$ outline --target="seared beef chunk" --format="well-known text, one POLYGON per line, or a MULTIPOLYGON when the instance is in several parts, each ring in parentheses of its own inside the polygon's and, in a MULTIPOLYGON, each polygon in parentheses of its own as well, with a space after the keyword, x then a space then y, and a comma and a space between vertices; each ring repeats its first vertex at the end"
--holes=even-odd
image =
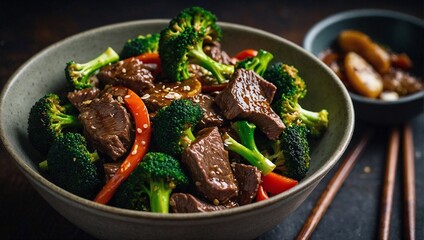
POLYGON ((103 166, 104 171, 105 175, 105 182, 107 182, 113 177, 120 167, 120 166, 122 162, 112 162, 110 163, 104 163, 103 166))
POLYGON ((251 165, 247 165, 239 163, 234 163, 234 175, 237 181, 239 190, 239 194, 237 198, 238 205, 245 205, 251 203, 256 196, 259 186, 261 182, 261 171, 257 169, 257 167, 251 165))
POLYGON ((149 112, 155 112, 162 108, 162 107, 167 106, 175 99, 188 98, 197 95, 201 92, 201 82, 194 78, 191 78, 186 80, 178 82, 162 82, 155 84, 154 88, 148 89, 144 93, 141 97, 148 108, 149 112))
POLYGON ((99 97, 100 90, 97 88, 86 88, 86 89, 69 92, 67 96, 68 99, 71 103, 74 106, 80 111, 88 104, 95 98, 99 97))
POLYGON ((114 99, 112 94, 105 91, 99 97, 94 99, 87 103, 80 113, 78 117, 84 127, 84 135, 93 146, 94 148, 115 160, 124 155, 131 146, 132 133, 133 129, 131 122, 129 113, 123 105, 121 101, 114 99))
POLYGON ((106 86, 102 91, 100 94, 101 95, 107 94, 111 94, 115 99, 120 97, 124 98, 128 93, 128 89, 124 87, 120 87, 106 86))
POLYGON ((284 129, 285 126, 280 118, 272 109, 270 105, 276 90, 276 87, 261 77, 252 70, 238 69, 232 76, 226 88, 215 97, 215 100, 217 104, 223 112, 224 116, 228 119, 241 118, 246 119, 260 128, 262 132, 264 132, 268 138, 273 140, 277 139, 284 129))
POLYGON ((201 129, 203 128, 216 126, 219 127, 223 125, 225 121, 225 120, 220 111, 214 100, 214 99, 215 98, 210 95, 203 94, 199 94, 189 99, 195 102, 200 104, 200 105, 204 111, 204 115, 202 119, 200 121, 197 126, 201 129))
POLYGON ((204 47, 204 52, 209 56, 216 61, 224 64, 228 64, 235 65, 236 63, 236 59, 230 57, 226 52, 222 50, 220 42, 216 41, 212 41, 214 42, 208 42, 204 47))
POLYGON ((183 153, 182 160, 187 167, 192 179, 195 184, 197 189, 205 198, 214 203, 218 202, 219 204, 224 203, 230 199, 236 197, 238 193, 238 189, 232 171, 228 158, 228 153, 224 148, 222 139, 217 127, 201 129, 196 138, 186 149, 183 153))
POLYGON ((215 205, 201 200, 190 194, 184 193, 173 193, 170 198, 170 205, 172 212, 177 213, 185 213, 204 212, 208 212, 215 211, 238 206, 237 203, 231 202, 233 201, 229 201, 224 205, 215 205))
POLYGON ((103 67, 97 75, 98 78, 104 85, 124 86, 129 88, 139 94, 141 94, 143 90, 148 89, 154 87, 154 78, 151 71, 147 67, 143 62, 135 58, 131 58, 130 60, 126 61, 120 61, 114 64, 103 67))

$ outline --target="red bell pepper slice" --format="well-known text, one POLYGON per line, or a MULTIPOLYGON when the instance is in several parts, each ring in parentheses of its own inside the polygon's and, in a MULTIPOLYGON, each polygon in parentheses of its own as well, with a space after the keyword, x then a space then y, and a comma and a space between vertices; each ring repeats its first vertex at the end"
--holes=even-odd
POLYGON ((105 185, 95 198, 94 201, 105 205, 113 196, 120 184, 127 179, 130 174, 137 166, 147 152, 151 137, 151 126, 148 111, 144 103, 136 93, 129 89, 128 92, 124 98, 124 102, 131 113, 135 122, 135 130, 136 128, 135 139, 131 151, 123 162, 118 170, 110 180, 105 185))
POLYGON ((262 176, 262 185, 265 191, 273 195, 281 193, 293 187, 298 184, 298 181, 281 175, 274 172, 272 172, 262 176))
POLYGON ((258 51, 254 49, 245 49, 241 51, 235 55, 235 58, 240 61, 245 59, 249 57, 253 57, 257 55, 258 51))
POLYGON ((257 202, 265 200, 269 198, 268 194, 267 193, 264 189, 262 185, 259 185, 259 186, 256 196, 256 200, 257 202))

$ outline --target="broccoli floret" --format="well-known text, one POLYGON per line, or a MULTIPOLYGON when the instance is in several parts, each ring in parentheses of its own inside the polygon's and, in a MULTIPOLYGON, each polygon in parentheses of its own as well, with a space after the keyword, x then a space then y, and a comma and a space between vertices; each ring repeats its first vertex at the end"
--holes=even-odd
POLYGON ((264 74, 264 78, 276 85, 277 89, 275 96, 272 103, 272 106, 275 112, 280 115, 285 125, 296 124, 304 124, 307 128, 310 136, 316 138, 320 137, 328 127, 328 112, 325 108, 317 112, 311 111, 304 108, 300 105, 299 100, 305 97, 306 93, 306 85, 303 79, 298 74, 298 70, 294 67, 280 62, 272 65, 264 74))
POLYGON ((223 83, 234 71, 234 66, 220 63, 208 56, 203 49, 203 43, 206 41, 219 40, 222 34, 220 27, 216 24, 216 18, 211 12, 199 7, 192 7, 184 10, 177 16, 171 20, 169 26, 160 32, 159 49, 159 53, 161 61, 165 74, 169 77, 171 81, 182 81, 190 78, 189 68, 189 64, 196 64, 201 66, 210 72, 216 78, 219 83, 223 83))
POLYGON ((279 114, 283 121, 287 125, 293 123, 300 124, 304 124, 307 128, 308 132, 308 136, 315 138, 321 137, 328 127, 328 112, 325 108, 317 112, 316 112, 305 109, 298 103, 298 98, 291 98, 283 96, 274 106, 275 111, 279 114))
POLYGON ((182 185, 187 185, 189 181, 187 175, 182 168, 178 160, 167 154, 159 152, 150 152, 147 153, 134 171, 128 178, 119 188, 114 198, 114 203, 118 206, 122 206, 127 208, 146 211, 150 209, 152 212, 165 213, 169 213, 169 197, 173 190, 178 186, 182 185), (146 201, 146 196, 148 196, 148 201, 146 201))
POLYGON ((243 60, 239 61, 236 65, 236 69, 241 68, 242 68, 255 71, 258 75, 263 76, 263 75, 267 69, 268 65, 273 58, 273 55, 269 52, 262 49, 260 49, 255 57, 249 57, 243 60))
POLYGON ((102 67, 119 60, 119 55, 109 46, 104 52, 97 57, 85 63, 78 63, 72 60, 72 61, 67 62, 65 70, 65 75, 68 82, 74 89, 80 90, 86 88, 90 88, 94 86, 90 78, 91 75, 102 67))
POLYGON ((237 121, 232 124, 232 128, 236 131, 240 139, 241 143, 240 143, 229 135, 228 133, 224 133, 223 137, 224 145, 227 149, 234 152, 239 154, 245 159, 252 165, 255 166, 265 175, 273 171, 276 165, 262 154, 258 149, 255 142, 255 138, 254 133, 256 126, 252 123, 242 120, 244 121, 237 121))
POLYGON ((263 76, 266 80, 274 84, 277 88, 273 102, 273 103, 281 98, 282 95, 286 96, 295 97, 300 99, 304 97, 307 91, 305 82, 298 74, 298 70, 293 66, 292 66, 278 62, 271 65, 265 72, 263 76))
POLYGON ((159 151, 175 156, 180 155, 182 152, 195 138, 192 130, 203 117, 204 111, 199 104, 186 99, 179 99, 172 101, 170 105, 160 109, 152 120, 152 141, 159 151))
MULTIPOLYGON (((65 133, 57 138, 51 147, 47 155, 47 175, 51 178, 52 182, 66 190, 77 195, 91 200, 103 186, 102 176, 99 172, 98 167, 96 163, 101 163, 99 155, 96 151, 90 152, 87 147, 87 143, 84 137, 78 133, 70 133, 65 133)), ((46 167, 45 162, 41 162, 40 167, 46 167)))
POLYGON ((122 60, 123 59, 139 55, 145 53, 158 52, 160 35, 159 33, 156 33, 152 34, 140 35, 135 38, 131 39, 130 39, 126 42, 122 50, 121 55, 120 55, 122 60))
POLYGON ((58 95, 50 92, 38 100, 36 102, 32 107, 29 114, 27 131, 30 143, 39 151, 44 154, 46 154, 55 139, 62 134, 65 130, 80 129, 81 125, 76 115, 72 115, 73 107, 69 102, 63 103, 58 95))
POLYGON ((269 151, 263 153, 266 157, 272 161, 276 166, 275 171, 279 172, 283 175, 300 181, 300 180, 304 178, 309 169, 310 163, 310 157, 309 153, 310 149, 307 137, 308 130, 306 129, 305 125, 294 124, 286 127, 286 128, 280 136, 278 140, 272 142, 271 145, 272 150, 267 150, 269 151))

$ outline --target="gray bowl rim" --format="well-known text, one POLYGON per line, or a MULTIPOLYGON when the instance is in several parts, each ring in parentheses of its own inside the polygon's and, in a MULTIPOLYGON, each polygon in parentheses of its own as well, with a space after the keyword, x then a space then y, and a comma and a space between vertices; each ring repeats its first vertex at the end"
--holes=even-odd
MULTIPOLYGON (((358 9, 346 11, 334 14, 327 17, 314 24, 306 34, 302 45, 304 49, 308 51, 312 51, 313 42, 319 32, 331 25, 336 24, 340 21, 344 20, 361 18, 372 17, 383 17, 392 19, 399 20, 410 23, 416 25, 420 27, 424 30, 424 21, 414 16, 404 13, 392 10, 382 9, 367 8, 365 9, 358 9)), ((395 101, 383 101, 385 100, 367 98, 355 93, 348 91, 350 96, 353 100, 367 104, 372 104, 378 106, 397 105, 401 105, 424 97, 424 91, 420 91, 416 93, 402 97, 395 101)))
MULTIPOLYGON (((38 186, 51 193, 56 193, 56 196, 64 201, 68 200, 90 211, 100 211, 96 214, 109 215, 113 215, 117 217, 123 217, 152 219, 168 221, 216 219, 243 214, 266 208, 292 196, 299 194, 317 181, 320 181, 331 169, 337 162, 347 148, 353 134, 354 124, 354 118, 353 105, 346 90, 340 80, 335 83, 339 85, 351 111, 348 111, 350 115, 345 133, 341 141, 342 143, 330 157, 326 163, 314 173, 294 187, 281 194, 271 197, 265 201, 257 202, 234 208, 205 213, 181 213, 163 214, 123 209, 97 203, 93 201, 79 197, 57 186, 46 179, 37 171, 26 164, 24 160, 20 159, 19 155, 7 141, 7 137, 3 129, 0 127, 0 138, 5 148, 14 161, 27 178, 31 178, 38 186)), ((57 46, 77 39, 82 36, 95 34, 98 32, 106 31, 121 27, 135 25, 164 23, 168 23, 170 19, 149 19, 145 20, 137 20, 115 23, 98 27, 81 32, 63 39, 43 49, 30 58, 13 73, 6 83, 0 95, 0 105, 1 106, 4 102, 6 94, 19 76, 20 72, 33 62, 39 59, 57 46)), ((252 27, 235 23, 224 22, 220 21, 219 23, 222 27, 235 28, 246 30, 250 32, 255 32, 268 37, 285 43, 312 58, 331 75, 337 80, 337 77, 326 65, 322 63, 313 55, 294 43, 272 33, 252 27)), ((0 108, 0 117, 2 114, 2 108, 0 108)))

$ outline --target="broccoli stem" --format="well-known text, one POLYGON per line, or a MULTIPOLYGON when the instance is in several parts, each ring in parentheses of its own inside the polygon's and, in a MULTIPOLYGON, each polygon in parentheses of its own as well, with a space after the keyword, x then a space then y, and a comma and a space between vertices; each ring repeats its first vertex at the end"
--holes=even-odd
POLYGON ((57 114, 54 114, 52 117, 53 122, 52 125, 55 129, 61 129, 71 127, 78 127, 82 126, 77 117, 60 112, 57 112, 57 114))
POLYGON ((168 213, 169 211, 169 200, 172 189, 167 181, 166 181, 162 179, 158 180, 151 180, 150 183, 150 202, 151 210, 152 212, 163 213, 168 213))
POLYGON ((234 66, 230 65, 220 64, 222 63, 217 62, 204 53, 201 42, 199 43, 194 45, 193 49, 190 50, 188 54, 189 57, 193 58, 193 62, 194 62, 203 67, 212 73, 213 76, 217 78, 217 79, 220 84, 225 82, 226 81, 226 77, 224 75, 230 76, 234 71, 234 66))
POLYGON ((180 144, 185 150, 191 143, 191 142, 195 140, 195 137, 191 129, 192 128, 187 128, 184 132, 180 140, 180 144))
POLYGON ((257 63, 256 63, 254 68, 255 72, 259 74, 260 76, 264 76, 263 75, 266 70, 269 63, 273 58, 273 55, 270 53, 264 50, 260 50, 257 55, 257 59, 258 59, 257 63))
POLYGON ((90 153, 91 161, 91 163, 96 163, 99 159, 100 161, 100 157, 97 151, 93 151, 95 152, 90 153))
POLYGON ((38 164, 38 166, 41 170, 46 171, 48 170, 48 164, 47 160, 45 160, 41 162, 38 164))
POLYGON ((297 103, 298 106, 300 119, 303 121, 310 131, 312 136, 320 136, 323 130, 327 128, 328 126, 328 111, 324 109, 318 112, 307 110, 303 108, 298 104, 297 103))
POLYGON ((249 149, 256 152, 259 152, 256 145, 255 140, 254 132, 256 128, 257 127, 253 124, 246 121, 236 121, 238 122, 234 122, 232 126, 235 131, 236 129, 237 134, 240 136, 241 142, 241 143, 249 149))
POLYGON ((109 63, 119 60, 119 55, 110 47, 108 47, 104 52, 94 59, 90 60, 91 61, 82 64, 78 63, 75 64, 76 70, 81 70, 80 75, 88 76, 89 75, 101 67, 104 66, 109 63))
MULTIPOLYGON (((256 167, 265 175, 273 171, 276 166, 275 164, 264 156, 258 151, 256 150, 252 150, 241 144, 234 139, 229 135, 226 132, 223 136, 224 140, 224 145, 231 151, 235 152, 239 154, 244 158, 251 164, 256 167)), ((257 149, 256 146, 255 149, 257 149)))
POLYGON ((320 112, 316 112, 304 109, 300 106, 299 105, 300 113, 300 117, 303 122, 308 125, 314 125, 322 122, 324 123, 325 121, 326 116, 327 118, 328 112, 325 110, 321 110, 320 112))

